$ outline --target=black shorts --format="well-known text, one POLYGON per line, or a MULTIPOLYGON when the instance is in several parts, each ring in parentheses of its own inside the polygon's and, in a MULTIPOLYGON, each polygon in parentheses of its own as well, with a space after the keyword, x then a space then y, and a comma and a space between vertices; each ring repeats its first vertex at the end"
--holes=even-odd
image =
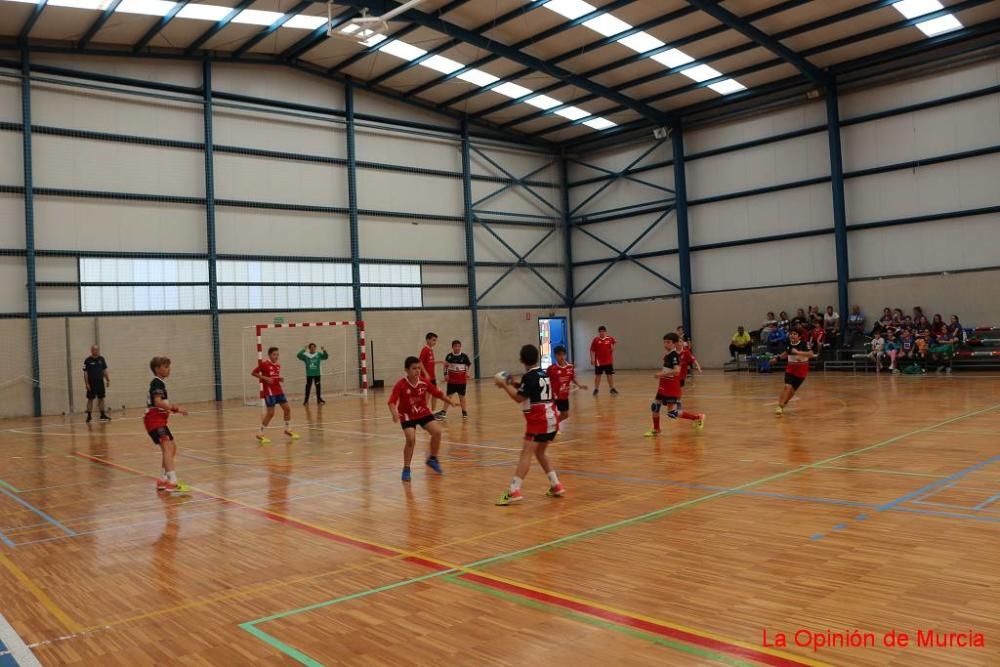
POLYGON ((526 433, 524 437, 527 440, 531 440, 538 443, 545 443, 550 442, 554 440, 558 433, 557 431, 555 432, 540 434, 530 434, 526 433))
POLYGON ((793 375, 786 372, 784 376, 784 383, 791 386, 797 390, 801 385, 804 382, 805 378, 793 375))
POLYGON ((403 430, 414 429, 419 426, 426 428, 425 426, 436 419, 432 414, 418 419, 400 422, 403 430))
POLYGON ((165 438, 173 442, 174 438, 170 430, 167 426, 164 425, 148 431, 148 434, 155 445, 161 445, 161 440, 165 438))
POLYGON ((555 404, 558 411, 563 414, 570 412, 570 404, 569 399, 556 399, 555 404))
POLYGON ((87 391, 86 396, 87 400, 98 399, 104 399, 106 396, 106 389, 102 382, 100 385, 96 386, 92 384, 91 389, 87 391))
POLYGON ((681 402, 680 397, 669 396, 662 394, 658 393, 655 398, 655 401, 657 401, 664 405, 671 404, 680 404, 681 402))
POLYGON ((467 386, 466 384, 456 384, 448 383, 446 393, 447 396, 451 396, 457 394, 462 397, 466 396, 467 386))
POLYGON ((600 365, 596 366, 595 371, 595 375, 600 375, 604 374, 609 375, 614 375, 615 373, 613 365, 609 364, 610 365, 600 365))

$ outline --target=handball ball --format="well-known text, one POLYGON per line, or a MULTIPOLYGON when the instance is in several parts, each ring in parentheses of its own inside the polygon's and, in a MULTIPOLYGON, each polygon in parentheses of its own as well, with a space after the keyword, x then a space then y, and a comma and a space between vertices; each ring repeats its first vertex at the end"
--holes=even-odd
POLYGON ((510 373, 506 371, 502 371, 495 374, 495 379, 500 382, 509 383, 512 381, 512 377, 510 373))

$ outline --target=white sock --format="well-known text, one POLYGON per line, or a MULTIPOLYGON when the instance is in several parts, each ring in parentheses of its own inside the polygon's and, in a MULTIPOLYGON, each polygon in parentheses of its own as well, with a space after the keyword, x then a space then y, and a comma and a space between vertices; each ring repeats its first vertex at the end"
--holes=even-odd
POLYGON ((512 481, 510 485, 510 492, 514 492, 520 489, 523 481, 522 478, 515 476, 512 481))
POLYGON ((265 425, 261 424, 259 428, 260 433, 262 434, 264 433, 266 428, 265 425))
POLYGON ((161 468, 160 475, 160 479, 166 479, 167 477, 167 473, 165 469, 163 468, 161 468))
POLYGON ((547 473, 548 478, 552 486, 555 486, 559 484, 559 480, 555 471, 550 471, 552 472, 547 473))
POLYGON ((176 483, 177 481, 176 471, 170 471, 166 473, 166 477, 168 481, 172 483, 176 483))
POLYGON ((285 429, 286 431, 290 431, 291 429, 291 423, 290 421, 286 421, 285 424, 285 429))

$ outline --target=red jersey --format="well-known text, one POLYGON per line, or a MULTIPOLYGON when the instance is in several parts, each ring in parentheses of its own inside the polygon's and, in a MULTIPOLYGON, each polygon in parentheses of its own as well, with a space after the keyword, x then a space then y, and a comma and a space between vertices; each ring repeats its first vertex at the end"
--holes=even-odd
POLYGON ((552 391, 554 398, 560 400, 567 400, 569 396, 571 384, 575 381, 575 369, 574 364, 568 364, 561 366, 557 364, 553 364, 548 367, 545 372, 550 380, 552 391))
POLYGON ((412 421, 431 416, 431 412, 427 404, 427 394, 431 395, 441 399, 447 399, 442 391, 422 378, 412 385, 407 377, 402 377, 394 386, 388 401, 388 405, 396 405, 401 421, 412 421))
POLYGON ((431 380, 436 380, 436 371, 434 353, 432 348, 425 345, 418 356, 422 366, 422 377, 431 380))
POLYGON ((603 337, 598 336, 593 339, 590 349, 592 355, 596 361, 595 366, 604 366, 613 365, 613 352, 616 341, 615 337, 607 336, 603 337))
POLYGON ((696 359, 691 351, 690 347, 685 347, 681 352, 679 356, 680 366, 680 374, 679 376, 681 381, 685 380, 689 373, 690 368, 695 363, 696 359))
POLYGON ((261 397, 276 396, 284 393, 280 381, 277 379, 281 377, 281 366, 266 359, 260 361, 255 371, 261 377, 273 378, 272 383, 262 382, 261 397))
POLYGON ((797 344, 788 343, 786 349, 788 355, 786 367, 786 374, 805 379, 808 375, 809 369, 809 360, 807 359, 798 357, 794 352, 809 352, 808 344, 801 339, 797 344))
POLYGON ((553 394, 551 381, 546 372, 537 367, 529 370, 522 378, 518 393, 523 400, 521 404, 526 423, 526 435, 538 435, 558 432, 559 417, 553 401, 553 394))
MULTIPOLYGON (((682 375, 678 374, 668 377, 662 377, 659 379, 658 396, 669 398, 679 399, 682 394, 680 383, 682 375)), ((669 352, 664 356, 663 363, 663 370, 676 369, 680 369, 680 354, 675 350, 669 352)))

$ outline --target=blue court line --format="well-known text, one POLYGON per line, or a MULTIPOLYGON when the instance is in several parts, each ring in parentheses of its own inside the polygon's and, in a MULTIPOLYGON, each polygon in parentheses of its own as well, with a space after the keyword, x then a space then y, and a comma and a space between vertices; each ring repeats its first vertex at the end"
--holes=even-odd
POLYGON ((0 540, 7 546, 11 548, 16 548, 17 545, 1 532, 0 533, 0 540))
POLYGON ((914 500, 914 502, 922 502, 936 494, 940 492, 953 487, 955 483, 948 483, 929 491, 929 492, 914 500))
POLYGON ((922 505, 938 507, 944 507, 969 511, 976 511, 976 507, 974 506, 961 505, 949 503, 934 502, 930 501, 916 500, 911 502, 915 505, 922 505))
POLYGON ((43 511, 0 486, 0 492, 6 495, 22 506, 28 509, 65 533, 70 536, 77 535, 74 531, 68 528, 55 519, 50 516, 43 511))
POLYGON ((1000 493, 999 493, 978 504, 973 508, 976 510, 980 510, 985 508, 990 505, 994 502, 1000 499, 1000 493))
POLYGON ((875 510, 880 512, 893 508, 901 504, 909 501, 939 486, 953 482, 976 470, 980 469, 1000 460, 1000 455, 996 455, 970 467, 955 473, 950 476, 927 485, 924 487, 915 491, 904 495, 879 507, 875 510))
POLYGON ((1000 523, 1000 517, 957 513, 905 507, 895 507, 891 511, 912 513, 921 515, 942 517, 957 518, 982 522, 987 522, 1000 523))

